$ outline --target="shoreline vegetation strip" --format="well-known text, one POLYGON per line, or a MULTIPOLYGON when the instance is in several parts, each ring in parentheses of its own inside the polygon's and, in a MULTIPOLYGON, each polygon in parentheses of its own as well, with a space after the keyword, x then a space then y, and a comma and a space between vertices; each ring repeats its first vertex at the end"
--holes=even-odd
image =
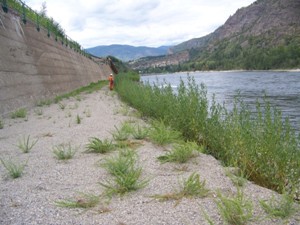
POLYGON ((170 85, 161 86, 157 84, 143 84, 139 83, 139 74, 132 72, 127 73, 119 74, 115 77, 116 85, 116 89, 122 100, 138 110, 143 116, 161 120, 174 129, 181 132, 186 141, 193 141, 205 145, 208 153, 212 155, 222 162, 226 166, 231 166, 238 167, 247 178, 259 185, 276 191, 280 193, 288 192, 292 194, 299 193, 300 181, 300 135, 297 135, 290 123, 288 118, 283 118, 281 112, 270 104, 265 98, 257 101, 255 113, 251 112, 247 105, 240 98, 236 98, 233 109, 229 112, 224 105, 217 104, 214 98, 209 102, 206 88, 204 84, 197 85, 191 76, 187 84, 181 83, 178 89, 178 93, 174 93, 170 85))

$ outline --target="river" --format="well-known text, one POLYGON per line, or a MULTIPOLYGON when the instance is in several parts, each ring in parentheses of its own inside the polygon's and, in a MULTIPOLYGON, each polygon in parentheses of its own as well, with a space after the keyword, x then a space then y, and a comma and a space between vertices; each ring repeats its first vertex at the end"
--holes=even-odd
POLYGON ((265 95, 270 104, 281 110, 283 117, 288 117, 293 127, 299 132, 300 116, 300 71, 293 71, 289 72, 275 71, 227 71, 225 72, 189 72, 181 73, 152 75, 142 76, 141 80, 144 82, 148 82, 151 84, 158 82, 159 85, 170 84, 175 91, 179 84, 181 79, 186 83, 188 76, 193 77, 197 84, 205 84, 208 93, 207 95, 209 100, 211 100, 213 94, 215 94, 217 103, 224 104, 230 109, 234 100, 234 98, 238 92, 242 100, 250 106, 250 108, 255 108, 257 99, 261 101, 265 95))

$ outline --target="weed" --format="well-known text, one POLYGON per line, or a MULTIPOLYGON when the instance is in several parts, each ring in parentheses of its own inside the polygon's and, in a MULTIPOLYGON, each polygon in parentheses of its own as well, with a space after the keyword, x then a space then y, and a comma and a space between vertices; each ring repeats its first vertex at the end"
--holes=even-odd
POLYGON ((0 129, 3 129, 4 127, 4 123, 2 119, 0 117, 0 129))
POLYGON ((201 182, 200 179, 200 175, 195 173, 192 173, 187 179, 182 181, 181 187, 181 191, 180 193, 185 197, 194 197, 192 196, 199 197, 205 197, 209 194, 209 190, 205 188, 205 180, 201 182))
POLYGON ((181 180, 183 181, 179 182, 180 190, 176 192, 159 195, 157 195, 151 196, 161 201, 175 200, 179 200, 185 197, 198 197, 203 198, 209 195, 209 191, 205 186, 205 181, 200 181, 200 175, 195 173, 193 173, 185 180, 181 180))
POLYGON ((37 109, 34 109, 34 113, 39 116, 43 115, 43 110, 39 108, 35 108, 37 109))
POLYGON ((76 123, 79 124, 81 123, 81 118, 77 113, 76 119, 76 123))
POLYGON ((237 196, 232 198, 223 196, 220 192, 218 195, 219 201, 217 201, 217 205, 222 216, 226 223, 238 225, 245 225, 253 216, 253 206, 251 202, 245 199, 243 194, 242 191, 238 190, 237 196))
POLYGON ((55 156, 58 160, 67 160, 73 158, 76 152, 76 147, 74 150, 70 143, 68 144, 61 144, 53 147, 53 152, 55 156))
POLYGON ((132 134, 135 139, 140 140, 144 139, 148 136, 149 132, 149 128, 145 127, 140 127, 142 126, 138 125, 133 129, 132 134))
POLYGON ((87 152, 98 153, 106 153, 113 150, 114 148, 114 144, 113 146, 112 142, 107 139, 103 140, 103 141, 98 138, 94 137, 93 137, 89 139, 89 143, 86 146, 87 152))
POLYGON ((102 182, 99 184, 107 190, 105 191, 108 196, 111 196, 115 194, 122 194, 142 188, 147 185, 148 181, 146 180, 139 180, 142 172, 142 168, 136 165, 136 153, 132 150, 123 150, 119 152, 117 157, 106 160, 102 165, 113 177, 105 182, 106 183, 102 182))
POLYGON ((11 113, 11 115, 10 115, 12 119, 19 118, 25 118, 27 115, 27 110, 24 108, 23 108, 16 110, 17 111, 11 113))
POLYGON ((55 202, 57 206, 68 208, 90 208, 94 207, 98 204, 100 200, 99 196, 92 194, 79 193, 81 194, 79 196, 74 199, 76 200, 70 199, 58 201, 55 202))
POLYGON ((158 157, 158 160, 162 163, 171 162, 175 162, 184 163, 194 156, 194 152, 198 147, 196 143, 192 142, 185 142, 187 143, 180 144, 176 144, 173 149, 172 151, 168 151, 165 155, 161 156, 158 157))
POLYGON ((64 110, 66 106, 66 104, 59 102, 58 105, 61 110, 64 110))
POLYGON ((284 219, 292 215, 296 210, 294 207, 293 197, 290 195, 286 193, 284 193, 281 198, 280 200, 275 200, 275 199, 274 195, 271 200, 269 202, 261 200, 260 203, 265 212, 272 216, 277 217, 284 219))
POLYGON ((18 178, 22 176, 24 169, 27 164, 27 161, 23 164, 13 162, 11 159, 7 160, 3 160, 1 157, 0 160, 2 164, 8 172, 9 176, 15 179, 16 178, 18 178))
POLYGON ((149 136, 151 140, 155 143, 159 145, 164 145, 179 141, 180 139, 181 141, 181 136, 180 132, 176 131, 165 125, 163 121, 154 121, 149 132, 149 136))
POLYGON ((115 132, 113 133, 112 134, 114 140, 117 141, 122 141, 127 140, 132 132, 132 126, 128 123, 123 123, 121 127, 122 128, 117 128, 115 125, 115 132))
POLYGON ((36 106, 41 107, 46 106, 44 105, 48 106, 52 104, 52 100, 50 99, 42 99, 44 100, 39 100, 36 104, 36 106))
POLYGON ((299 164, 300 158, 300 137, 292 127, 288 118, 283 118, 281 112, 270 104, 265 97, 262 102, 258 100, 256 110, 250 109, 241 99, 237 98, 231 111, 226 109, 224 105, 217 104, 213 97, 209 108, 206 87, 202 84, 198 86, 193 78, 189 76, 187 84, 181 81, 175 94, 170 86, 162 87, 158 84, 148 84, 142 85, 130 80, 131 74, 123 74, 116 77, 116 89, 122 99, 141 112, 142 116, 145 116, 165 122, 160 124, 165 125, 161 129, 159 122, 151 129, 150 138, 156 143, 161 145, 171 143, 179 137, 174 137, 170 139, 169 135, 171 128, 180 132, 185 140, 193 141, 204 144, 208 153, 219 159, 227 166, 238 166, 244 172, 245 176, 257 184, 282 193, 285 189, 287 184, 292 189, 298 188, 300 176, 299 164), (169 133, 165 132, 167 129, 169 133))
POLYGON ((35 139, 37 140, 31 142, 30 139, 30 135, 28 135, 26 139, 26 137, 24 137, 20 140, 19 141, 17 147, 18 145, 19 149, 23 151, 23 153, 29 153, 29 151, 33 148, 36 143, 37 143, 38 139, 35 139))

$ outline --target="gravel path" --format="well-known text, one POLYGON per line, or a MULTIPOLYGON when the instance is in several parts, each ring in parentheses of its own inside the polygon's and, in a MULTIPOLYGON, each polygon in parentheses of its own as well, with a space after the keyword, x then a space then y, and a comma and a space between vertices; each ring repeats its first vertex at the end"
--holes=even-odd
MULTIPOLYGON (((35 108, 29 111, 27 119, 4 119, 4 128, 0 130, 0 157, 4 160, 12 159, 21 163, 28 161, 21 178, 13 179, 9 177, 5 168, 0 163, 0 224, 4 225, 17 224, 103 224, 129 225, 157 224, 209 224, 204 215, 204 211, 215 224, 225 224, 219 212, 216 202, 218 198, 215 193, 218 189, 223 195, 234 195, 237 191, 230 178, 225 175, 225 170, 218 161, 211 156, 203 154, 199 154, 187 163, 183 164, 170 163, 162 164, 158 162, 156 158, 164 153, 165 149, 145 140, 137 150, 139 158, 139 164, 143 169, 143 178, 149 179, 149 184, 142 189, 122 196, 114 196, 109 203, 103 201, 93 208, 87 209, 75 209, 63 208, 56 205, 56 201, 66 199, 77 199, 81 192, 99 195, 104 192, 99 182, 106 180, 110 175, 99 165, 102 159, 116 153, 103 154, 87 154, 84 149, 90 137, 107 138, 112 139, 111 132, 125 121, 134 120, 138 123, 145 123, 140 119, 132 116, 124 115, 128 110, 113 92, 109 92, 107 88, 103 88, 102 90, 91 94, 83 94, 78 97, 61 101, 65 108, 63 109, 57 104, 35 108), (179 201, 172 200, 162 202, 150 197, 156 194, 164 194, 173 192, 179 189, 179 182, 194 172, 200 174, 200 179, 206 181, 206 186, 213 194, 204 198, 184 198, 179 201), (62 162, 54 157, 53 146, 69 143, 78 149, 74 157, 66 162, 62 162), (18 141, 30 135, 31 140, 39 140, 29 153, 25 154, 17 147, 18 141), (81 119, 79 125, 76 120, 78 115, 81 119)), ((246 224, 300 224, 299 217, 299 212, 291 218, 286 220, 267 218, 260 206, 258 200, 269 200, 273 195, 278 196, 272 191, 258 186, 246 181, 244 188, 245 197, 253 203, 254 220, 246 224)))

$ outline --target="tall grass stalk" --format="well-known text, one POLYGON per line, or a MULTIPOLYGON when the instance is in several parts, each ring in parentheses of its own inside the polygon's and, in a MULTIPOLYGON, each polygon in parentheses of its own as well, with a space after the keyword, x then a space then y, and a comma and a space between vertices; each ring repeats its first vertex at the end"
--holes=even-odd
POLYGON ((17 147, 18 145, 19 149, 21 149, 23 153, 29 153, 32 148, 33 148, 36 143, 37 143, 38 139, 34 140, 35 141, 30 141, 30 135, 28 135, 26 139, 25 135, 21 140, 19 140, 17 147))
POLYGON ((21 177, 23 173, 24 169, 27 164, 27 160, 25 163, 19 163, 15 162, 10 159, 9 160, 5 160, 1 158, 0 159, 0 160, 2 164, 7 171, 8 173, 13 179, 21 177))
POLYGON ((122 74, 116 77, 116 90, 124 101, 141 112, 142 116, 147 116, 163 122, 164 124, 181 133, 186 140, 194 141, 205 145, 208 152, 228 166, 237 166, 243 171, 244 175, 257 184, 283 193, 288 188, 292 190, 300 187, 300 135, 297 136, 288 119, 283 118, 280 111, 274 107, 272 107, 266 98, 257 101, 257 106, 254 113, 245 105, 241 99, 236 99, 233 109, 229 111, 223 105, 217 104, 214 97, 208 105, 207 90, 203 84, 197 85, 194 80, 190 77, 186 85, 182 80, 175 94, 169 84, 162 87, 158 84, 141 84, 126 78, 126 74, 122 74))

